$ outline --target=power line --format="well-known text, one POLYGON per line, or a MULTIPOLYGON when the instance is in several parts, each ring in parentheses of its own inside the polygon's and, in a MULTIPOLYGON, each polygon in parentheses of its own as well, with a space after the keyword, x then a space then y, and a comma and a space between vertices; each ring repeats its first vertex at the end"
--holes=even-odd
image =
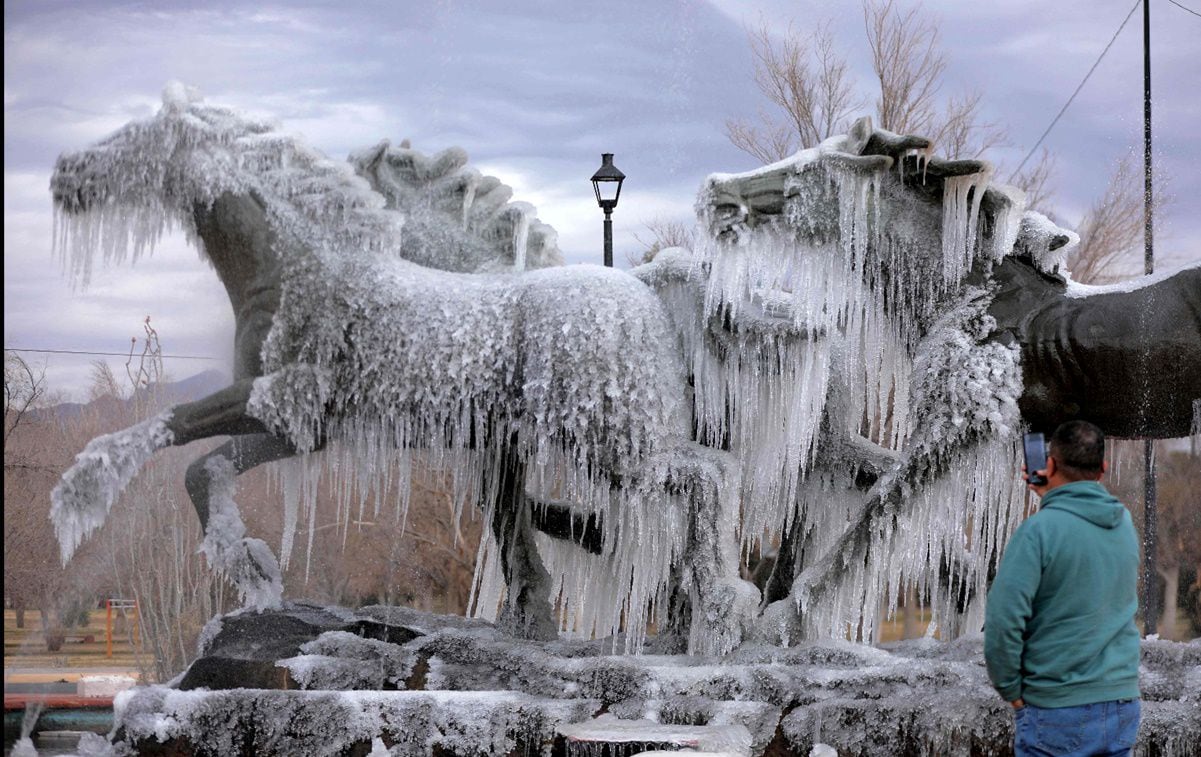
POLYGON ((1111 39, 1068 100, 1015 170, 1011 174, 1008 181, 1012 182, 1021 169, 1037 149, 1066 111, 1096 69, 1135 11, 1144 0, 1136 0, 1134 5, 1111 39))
POLYGON ((1196 16, 1201 17, 1201 13, 1199 13, 1183 5, 1175 0, 1167 0, 1172 4, 1196 16))
MULTIPOLYGON (((130 353, 110 352, 102 352, 75 350, 21 348, 13 347, 4 347, 5 351, 37 353, 58 354, 129 357, 130 353)), ((161 358, 203 360, 219 360, 219 358, 208 356, 178 355, 160 355, 161 358)))

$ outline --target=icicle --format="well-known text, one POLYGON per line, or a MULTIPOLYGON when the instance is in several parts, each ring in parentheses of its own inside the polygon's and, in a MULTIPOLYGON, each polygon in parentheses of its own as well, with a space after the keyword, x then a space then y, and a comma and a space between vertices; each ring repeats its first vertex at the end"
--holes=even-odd
POLYGON ((469 226, 469 221, 480 179, 479 173, 473 171, 468 175, 464 191, 461 218, 461 228, 466 231, 469 226))
POLYGON ((1192 404, 1193 411, 1190 440, 1191 453, 1193 457, 1201 456, 1201 399, 1195 399, 1192 404))
POLYGON ((524 271, 526 267, 526 255, 531 217, 529 213, 522 212, 518 216, 513 231, 514 259, 514 269, 517 271, 524 271))
POLYGON ((993 236, 993 244, 991 255, 993 262, 999 262, 1012 253, 1020 230, 1025 204, 1025 194, 1019 190, 1003 185, 992 185, 989 189, 1004 196, 1008 201, 995 209, 993 236))
POLYGON ((949 286, 958 285, 970 270, 975 256, 978 228, 978 214, 984 190, 988 183, 990 171, 975 174, 949 177, 944 180, 943 206, 942 243, 944 281, 949 286))

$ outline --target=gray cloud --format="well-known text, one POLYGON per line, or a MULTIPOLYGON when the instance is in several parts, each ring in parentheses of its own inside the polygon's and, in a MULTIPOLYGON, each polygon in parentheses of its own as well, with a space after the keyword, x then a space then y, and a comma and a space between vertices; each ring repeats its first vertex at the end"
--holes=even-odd
MULTIPOLYGON (((159 4, 96 2, 80 5, 16 2, 5 5, 5 344, 109 350, 139 333, 141 318, 152 314, 169 352, 212 355, 228 361, 233 319, 219 282, 180 237, 170 237, 152 259, 102 272, 87 291, 74 293, 50 255, 49 172, 58 153, 86 146, 133 118, 152 115, 168 78, 196 85, 209 100, 273 118, 334 159, 386 137, 432 151, 459 144, 482 166, 512 185, 557 229, 569 261, 599 260, 600 217, 587 182, 603 151, 612 151, 629 178, 615 218, 619 264, 635 247, 639 224, 658 215, 688 216, 698 185, 709 172, 751 169, 755 161, 731 147, 722 134, 726 119, 755 113, 762 104, 753 87, 744 26, 763 16, 782 30, 790 17, 800 26, 826 15, 855 57, 855 72, 864 86, 869 82, 857 4, 787 0, 576 3, 546 2, 291 2, 250 7, 232 1, 159 4)), ((1131 5, 1111 2, 1010 0, 988 5, 942 1, 925 4, 942 19, 943 42, 953 62, 947 91, 970 86, 983 89, 986 114, 1009 127, 1012 145, 997 157, 1014 166, 1078 82, 1131 5)), ((1141 150, 1141 55, 1137 14, 1047 144, 1059 155, 1058 207, 1065 218, 1076 221, 1101 190, 1110 166, 1129 149, 1141 150)), ((1155 5, 1157 155, 1178 199, 1158 222, 1163 246, 1179 246, 1196 259, 1201 232, 1193 126, 1201 109, 1195 86, 1199 20, 1163 4, 1155 5)), ((50 376, 59 388, 78 391, 87 377, 87 359, 52 359, 50 376)), ((207 365, 182 363, 168 367, 181 376, 207 365)))

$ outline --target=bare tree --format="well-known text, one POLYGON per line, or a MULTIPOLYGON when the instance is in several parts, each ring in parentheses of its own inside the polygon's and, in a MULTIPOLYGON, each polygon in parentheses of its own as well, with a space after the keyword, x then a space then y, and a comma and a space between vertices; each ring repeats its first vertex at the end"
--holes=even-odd
POLYGON ((54 593, 62 572, 53 562, 52 533, 45 518, 46 509, 38 506, 39 494, 46 491, 57 470, 47 435, 48 429, 36 411, 45 405, 49 395, 44 368, 36 369, 16 353, 6 351, 4 379, 4 429, 3 434, 5 509, 4 544, 4 578, 5 600, 15 609, 17 628, 24 628, 26 609, 43 607, 46 598, 54 593))
MULTIPOLYGON (((1144 201, 1141 171, 1135 167, 1132 157, 1128 154, 1117 163, 1102 196, 1093 203, 1079 227, 1081 242, 1068 256, 1067 267, 1075 280, 1085 283, 1106 283, 1120 280, 1141 273, 1139 252, 1143 243, 1144 225, 1144 201)), ((1162 205, 1163 192, 1158 192, 1158 204, 1162 205)))
POLYGON ((1026 195, 1026 207, 1046 214, 1050 214, 1049 208, 1054 192, 1051 185, 1056 163, 1055 157, 1045 146, 1041 151, 1039 159, 1029 168, 1010 177, 1009 182, 1023 190, 1026 195))
POLYGON ((829 22, 819 24, 806 35, 790 26, 783 38, 777 41, 765 22, 749 35, 755 62, 755 81, 760 91, 784 114, 784 124, 762 111, 758 126, 740 119, 726 121, 726 134, 733 144, 767 164, 789 156, 802 146, 816 144, 842 128, 859 105, 846 61, 837 51, 829 22))
POLYGON ((925 135, 949 158, 979 158, 989 149, 1005 143, 1005 131, 995 124, 982 121, 979 110, 981 92, 973 90, 954 95, 941 102, 939 96, 948 61, 940 46, 940 30, 936 21, 925 14, 919 4, 902 13, 893 0, 866 0, 863 7, 865 30, 878 86, 877 116, 880 127, 899 133, 925 135))
POLYGON ((693 249, 696 241, 696 228, 694 223, 666 217, 659 217, 643 222, 644 234, 634 233, 635 240, 644 247, 639 253, 626 255, 632 267, 651 262, 660 251, 674 247, 693 249))
POLYGON ((1195 458, 1186 451, 1169 451, 1160 445, 1157 473, 1159 530, 1162 536, 1159 542, 1157 570, 1164 581, 1164 597, 1159 625, 1161 638, 1177 638, 1178 599, 1182 573, 1191 573, 1201 581, 1201 512, 1195 505, 1197 493, 1201 488, 1201 466, 1195 458))
POLYGON ((880 127, 900 133, 913 134, 928 134, 932 131, 937 107, 936 98, 946 66, 945 54, 939 49, 940 33, 938 26, 921 12, 919 5, 902 14, 891 0, 884 2, 869 0, 863 6, 865 29, 872 58, 872 64, 879 86, 876 108, 880 127))
POLYGON ((37 371, 15 352, 6 351, 4 371, 4 420, 3 443, 5 458, 4 462, 5 474, 17 468, 26 468, 37 464, 21 455, 15 453, 10 456, 10 441, 20 426, 28 421, 32 411, 44 402, 47 392, 44 367, 37 371))
MULTIPOLYGON (((883 129, 930 137, 942 154, 952 158, 977 158, 1005 141, 1005 130, 980 118, 981 93, 969 91, 943 99, 939 94, 948 62, 940 46, 939 26, 917 6, 902 12, 892 0, 864 0, 864 26, 876 82, 876 119, 883 129)), ((758 124, 740 119, 727 121, 726 134, 734 145, 765 163, 783 159, 803 146, 811 146, 844 129, 863 101, 851 76, 846 57, 839 52, 829 22, 820 23, 806 35, 791 27, 778 39, 765 23, 748 35, 755 61, 755 83, 779 115, 761 111, 758 124)))

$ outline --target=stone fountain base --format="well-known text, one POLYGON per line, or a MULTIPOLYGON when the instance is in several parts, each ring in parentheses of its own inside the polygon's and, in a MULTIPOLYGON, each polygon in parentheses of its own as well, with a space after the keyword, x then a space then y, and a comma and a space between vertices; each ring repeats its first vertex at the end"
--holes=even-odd
MULTIPOLYGON (((833 747, 839 755, 1010 755, 1013 715, 987 684, 979 636, 948 643, 920 639, 876 648, 844 642, 822 642, 787 648, 746 647, 721 659, 647 653, 636 657, 609 654, 621 640, 532 642, 510 640, 487 623, 393 607, 372 606, 353 611, 290 602, 283 610, 232 614, 211 620, 201 641, 202 657, 167 686, 138 687, 117 697, 113 740, 118 752, 161 755, 581 755, 610 757, 687 749, 739 755, 790 755, 831 754, 818 745, 833 747)), ((1143 641, 1143 720, 1137 753, 1148 755, 1197 755, 1201 744, 1201 639, 1190 643, 1143 641)))

